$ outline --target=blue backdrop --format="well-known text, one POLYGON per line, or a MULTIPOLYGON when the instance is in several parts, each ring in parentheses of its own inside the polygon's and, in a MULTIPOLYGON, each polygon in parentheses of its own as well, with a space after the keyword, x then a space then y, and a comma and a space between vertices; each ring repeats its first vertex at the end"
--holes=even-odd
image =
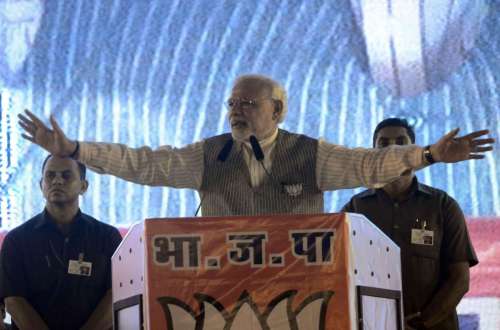
MULTIPOLYGON (((467 131, 488 127, 499 137, 500 37, 499 1, 491 1, 489 14, 484 21, 476 46, 465 63, 443 84, 431 91, 412 98, 397 99, 375 85, 364 71, 360 55, 363 51, 348 1, 290 0, 229 1, 99 0, 45 1, 42 9, 35 5, 27 9, 34 17, 23 23, 26 36, 31 31, 29 25, 39 19, 39 27, 31 42, 29 37, 2 46, 11 54, 11 62, 25 54, 27 58, 14 70, 1 70, 0 145, 0 215, 2 226, 15 226, 41 210, 44 204, 38 185, 41 163, 45 155, 39 148, 22 140, 15 118, 25 107, 46 119, 53 112, 70 137, 81 140, 122 142, 132 146, 169 144, 180 146, 229 130, 223 101, 229 96, 232 80, 242 73, 256 72, 269 75, 283 83, 289 93, 289 114, 282 127, 347 146, 371 146, 371 133, 378 121, 390 116, 405 116, 416 126, 418 144, 425 145, 433 142, 455 126, 467 131)), ((149 217, 193 216, 199 199, 193 191, 144 187, 111 177, 91 174, 89 176, 90 188, 83 200, 83 210, 104 221, 112 223, 127 223, 149 217)), ((500 167, 497 150, 484 160, 450 165, 436 165, 419 173, 422 181, 445 190, 457 199, 467 215, 500 215, 499 179, 500 167)), ((326 211, 337 211, 355 191, 346 190, 326 194, 326 211)))

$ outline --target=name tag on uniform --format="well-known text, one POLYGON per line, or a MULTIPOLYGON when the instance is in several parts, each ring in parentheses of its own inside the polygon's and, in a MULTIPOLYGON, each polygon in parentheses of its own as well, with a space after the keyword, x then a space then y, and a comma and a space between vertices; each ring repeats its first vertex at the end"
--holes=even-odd
POLYGON ((92 267, 92 263, 79 260, 69 260, 68 270, 68 274, 70 274, 82 276, 91 276, 92 267))
POLYGON ((434 241, 433 239, 434 237, 434 232, 429 230, 421 229, 412 229, 411 234, 411 243, 421 245, 432 246, 434 241))

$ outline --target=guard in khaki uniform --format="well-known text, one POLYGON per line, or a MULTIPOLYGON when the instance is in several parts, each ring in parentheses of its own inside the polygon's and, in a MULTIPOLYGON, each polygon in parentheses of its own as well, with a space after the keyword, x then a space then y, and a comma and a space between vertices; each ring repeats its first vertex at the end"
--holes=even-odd
MULTIPOLYGON (((458 321, 455 308, 468 290, 469 284, 469 267, 476 265, 478 261, 469 237, 463 213, 456 201, 443 191, 420 183, 412 172, 389 184, 380 189, 370 189, 354 196, 343 208, 342 212, 353 212, 363 214, 392 239, 401 249, 404 310, 407 329, 458 329, 458 321)), ((374 147, 381 148, 394 144, 403 145, 415 143, 415 136, 413 130, 404 119, 391 118, 380 122, 374 133, 373 140, 374 147)), ((428 156, 428 161, 432 163, 433 159, 428 156)))

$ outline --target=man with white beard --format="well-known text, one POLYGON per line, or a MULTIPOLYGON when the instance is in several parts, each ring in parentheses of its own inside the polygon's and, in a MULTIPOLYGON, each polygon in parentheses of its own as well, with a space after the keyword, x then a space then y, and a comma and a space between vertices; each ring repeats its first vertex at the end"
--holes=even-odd
POLYGON ((325 191, 363 186, 376 187, 392 181, 404 174, 430 165, 428 155, 436 162, 456 162, 484 157, 483 153, 492 150, 493 139, 483 137, 488 131, 482 130, 457 138, 458 129, 452 130, 437 142, 426 147, 411 145, 378 149, 348 148, 277 128, 287 114, 287 102, 286 93, 279 83, 267 77, 259 75, 244 75, 235 80, 228 103, 231 132, 217 136, 180 148, 164 146, 152 151, 151 147, 131 148, 121 144, 85 142, 75 141, 68 138, 58 125, 54 117, 50 118, 52 129, 48 128, 41 120, 29 111, 19 117, 19 123, 26 133, 22 136, 54 155, 74 158, 96 172, 109 174, 140 184, 194 189, 200 193, 202 214, 208 216, 323 213, 323 195, 325 191))

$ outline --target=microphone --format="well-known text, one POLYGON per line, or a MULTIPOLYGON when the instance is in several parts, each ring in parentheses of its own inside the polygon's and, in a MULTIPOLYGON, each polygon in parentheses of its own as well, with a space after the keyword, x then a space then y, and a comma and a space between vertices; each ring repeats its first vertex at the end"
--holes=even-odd
POLYGON ((260 162, 263 161, 264 157, 264 155, 259 143, 257 139, 254 135, 251 135, 249 138, 250 143, 255 156, 256 160, 260 162))
MULTIPOLYGON (((217 157, 217 161, 224 162, 226 161, 231 151, 234 141, 231 137, 224 145, 222 149, 220 151, 217 157)), ((194 217, 198 217, 197 216, 201 208, 203 200, 206 195, 201 198, 201 199, 199 204, 195 212, 194 217)))
POLYGON ((230 138, 225 144, 219 153, 217 157, 217 160, 221 162, 225 162, 228 157, 230 153, 234 142, 232 138, 230 138))

